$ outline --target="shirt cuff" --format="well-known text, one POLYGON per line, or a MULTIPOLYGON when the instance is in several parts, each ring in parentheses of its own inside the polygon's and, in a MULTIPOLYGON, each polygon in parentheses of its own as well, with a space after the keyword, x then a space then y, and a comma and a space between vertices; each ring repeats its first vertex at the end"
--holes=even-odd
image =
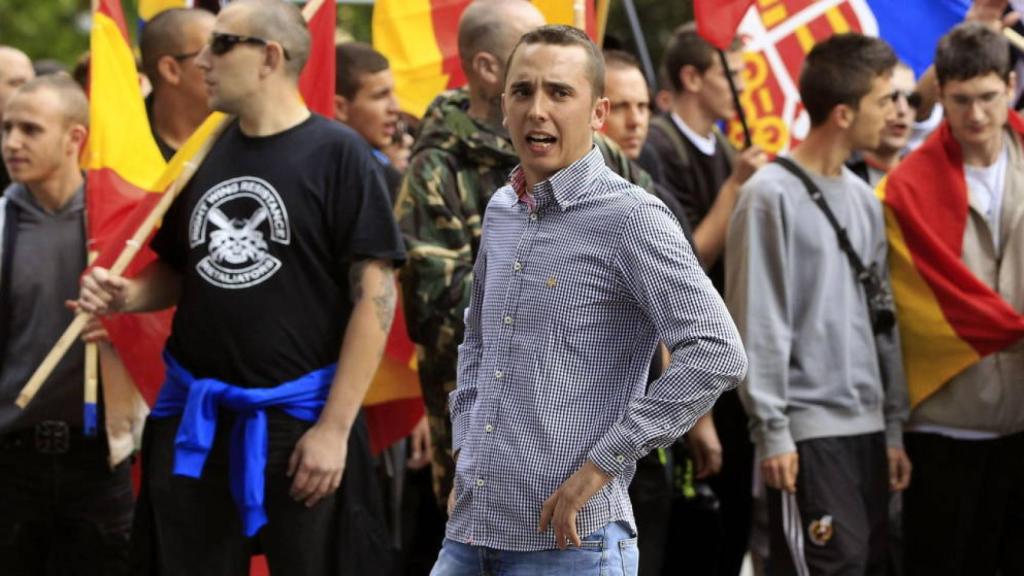
POLYGON ((885 433, 886 433, 886 443, 888 448, 903 448, 903 422, 900 420, 891 420, 887 422, 885 433))
POLYGON ((787 427, 776 429, 770 429, 765 427, 758 430, 755 436, 755 443, 757 448, 758 460, 761 460, 782 454, 792 452, 796 452, 796 447, 787 427))
POLYGON ((598 442, 590 451, 588 457, 600 470, 612 477, 619 477, 625 469, 639 458, 638 449, 628 436, 625 429, 620 424, 616 424, 598 442))

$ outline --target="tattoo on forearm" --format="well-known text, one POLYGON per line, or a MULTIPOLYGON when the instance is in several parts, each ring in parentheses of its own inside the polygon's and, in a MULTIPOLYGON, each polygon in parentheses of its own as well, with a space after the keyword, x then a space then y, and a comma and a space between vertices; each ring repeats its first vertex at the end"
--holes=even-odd
POLYGON ((389 273, 382 273, 381 280, 380 293, 373 298, 375 312, 382 331, 388 334, 395 314, 396 296, 396 292, 393 275, 389 273))

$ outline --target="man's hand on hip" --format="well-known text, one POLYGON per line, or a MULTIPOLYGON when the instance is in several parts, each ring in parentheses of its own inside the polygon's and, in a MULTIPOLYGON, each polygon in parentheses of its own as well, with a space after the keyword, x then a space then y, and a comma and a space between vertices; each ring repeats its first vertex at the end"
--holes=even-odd
POLYGON ((576 517, 579 511, 590 498, 612 479, 588 460, 583 466, 560 486, 543 504, 540 515, 539 532, 546 532, 549 526, 554 528, 556 545, 561 549, 565 549, 568 541, 578 548, 582 543, 576 528, 576 517))
POLYGON ((344 470, 347 452, 348 433, 317 424, 312 427, 300 438, 289 459, 288 476, 293 478, 290 494, 295 500, 304 502, 307 507, 311 507, 323 498, 335 492, 340 485, 344 470))

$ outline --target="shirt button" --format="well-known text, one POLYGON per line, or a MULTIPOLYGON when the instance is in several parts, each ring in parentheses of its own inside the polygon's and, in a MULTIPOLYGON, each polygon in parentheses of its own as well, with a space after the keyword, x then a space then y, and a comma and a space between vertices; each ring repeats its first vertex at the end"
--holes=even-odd
POLYGON ((508 316, 504 317, 504 322, 506 325, 510 325, 513 323, 513 319, 511 316, 508 316))
POLYGON ((618 455, 616 456, 616 460, 619 464, 620 463, 624 462, 625 458, 623 455, 618 455))
POLYGON ((485 483, 483 479, 482 478, 478 478, 476 481, 476 486, 479 487, 483 487, 485 483))
POLYGON ((531 213, 529 217, 531 221, 536 221, 538 218, 537 214, 534 212, 535 213, 531 213))
POLYGON ((493 432, 494 428, 491 424, 487 424, 485 427, 485 431, 486 433, 490 433, 493 432))
POLYGON ((514 264, 514 270, 517 271, 521 271, 523 266, 522 265, 519 261, 516 261, 514 264))
POLYGON ((503 376, 503 372, 499 370, 495 372, 495 378, 497 379, 501 379, 503 376))

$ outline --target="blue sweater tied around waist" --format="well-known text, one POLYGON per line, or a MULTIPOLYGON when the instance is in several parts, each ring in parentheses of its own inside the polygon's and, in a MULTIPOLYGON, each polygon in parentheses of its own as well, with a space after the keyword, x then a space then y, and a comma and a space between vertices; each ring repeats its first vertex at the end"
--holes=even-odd
POLYGON ((229 456, 229 474, 232 497, 239 510, 246 535, 252 538, 267 521, 264 507, 265 471, 267 460, 267 422, 265 408, 274 407, 297 419, 308 422, 316 421, 325 405, 336 369, 333 364, 272 388, 242 388, 211 378, 196 379, 166 351, 163 356, 167 370, 167 378, 151 415, 160 418, 182 416, 175 441, 174 474, 199 479, 214 441, 219 408, 223 408, 238 414, 231 432, 229 456))

